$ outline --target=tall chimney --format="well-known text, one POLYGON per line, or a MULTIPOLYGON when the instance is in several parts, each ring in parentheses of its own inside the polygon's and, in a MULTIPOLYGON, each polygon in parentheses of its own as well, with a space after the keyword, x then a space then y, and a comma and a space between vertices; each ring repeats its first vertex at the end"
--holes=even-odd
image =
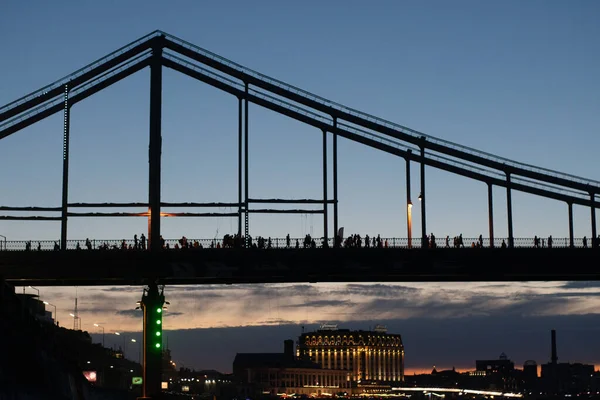
POLYGON ((551 363, 553 364, 557 364, 558 357, 557 356, 556 336, 556 332, 553 328, 553 330, 551 330, 551 363))

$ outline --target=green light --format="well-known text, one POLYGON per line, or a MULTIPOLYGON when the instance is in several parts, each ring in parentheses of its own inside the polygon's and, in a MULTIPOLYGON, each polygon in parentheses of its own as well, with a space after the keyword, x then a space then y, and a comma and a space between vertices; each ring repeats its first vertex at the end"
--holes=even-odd
POLYGON ((158 331, 154 334, 157 336, 161 336, 161 332, 159 331, 158 331))
POLYGON ((160 346, 160 343, 156 343, 155 346, 156 348, 160 348, 161 344, 160 346))
POLYGON ((156 320, 156 324, 159 325, 161 324, 161 320, 156 320))
POLYGON ((162 308, 157 308, 156 311, 158 313, 162 313, 162 308))

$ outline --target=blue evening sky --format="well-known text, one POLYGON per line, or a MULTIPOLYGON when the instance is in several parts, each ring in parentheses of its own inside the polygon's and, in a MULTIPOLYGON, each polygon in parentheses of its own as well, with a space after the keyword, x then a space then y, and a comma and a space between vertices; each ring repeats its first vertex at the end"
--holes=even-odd
MULTIPOLYGON (((210 1, 115 1, 91 2, 5 1, 0 4, 0 105, 13 101, 158 28, 253 69, 338 102, 433 135, 519 161, 597 179, 600 117, 600 4, 596 1, 506 1, 498 2, 470 1, 327 1, 210 1)), ((168 201, 237 201, 237 99, 165 68, 163 80, 163 200, 168 201)), ((149 73, 147 69, 72 107, 70 200, 127 202, 147 200, 149 73)), ((250 109, 250 197, 321 198, 321 132, 251 104, 250 109)), ((339 142, 339 174, 340 224, 346 231, 406 237, 404 161, 343 139, 339 142)), ((0 205, 60 205, 61 191, 62 115, 58 114, 0 141, 0 205)), ((487 193, 485 184, 427 168, 428 230, 440 237, 462 233, 467 237, 487 234, 487 193)), ((515 237, 567 236, 567 205, 515 192, 513 199, 515 237)), ((69 238, 128 238, 147 229, 146 219, 70 219, 69 238)), ((320 216, 251 216, 251 234, 278 237, 311 233, 321 237, 322 221, 320 216)), ((209 238, 237 230, 237 221, 225 218, 180 220, 163 219, 163 236, 209 238)), ((0 222, 0 233, 12 239, 56 239, 61 235, 58 222, 0 222)), ((494 191, 496 236, 506 236, 506 191, 498 189, 494 191)), ((575 206, 575 235, 590 235, 590 210, 575 206)), ((413 164, 413 203, 419 194, 417 164, 413 164)), ((416 203, 413 235, 419 236, 419 209, 416 203)))

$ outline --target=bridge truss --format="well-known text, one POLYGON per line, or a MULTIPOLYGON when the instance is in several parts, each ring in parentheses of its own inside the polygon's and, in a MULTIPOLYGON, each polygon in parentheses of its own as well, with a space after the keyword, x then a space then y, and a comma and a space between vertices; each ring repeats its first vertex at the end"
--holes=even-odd
POLYGON ((412 161, 420 165, 421 239, 426 242, 426 203, 425 166, 433 167, 482 182, 488 186, 489 236, 492 247, 494 242, 493 202, 492 191, 494 186, 505 188, 507 197, 508 247, 514 246, 511 192, 515 190, 565 202, 568 207, 570 245, 574 245, 572 205, 590 207, 592 238, 597 237, 595 209, 600 206, 600 182, 507 159, 434 137, 336 103, 249 69, 162 31, 155 31, 135 41, 59 80, 0 108, 0 140, 56 113, 64 112, 62 203, 60 207, 0 206, 0 211, 55 212, 61 216, 25 216, 1 215, 0 220, 61 220, 61 248, 66 251, 68 217, 149 216, 149 246, 158 250, 160 231, 161 208, 198 208, 235 207, 238 211, 233 213, 203 212, 169 214, 180 217, 210 217, 219 216, 238 217, 238 235, 249 238, 249 213, 314 213, 323 215, 324 227, 323 238, 331 237, 328 230, 328 205, 333 205, 333 232, 338 233, 337 137, 342 137, 403 158, 406 162, 408 240, 412 239, 411 217, 410 168, 412 161), (149 192, 148 203, 68 203, 70 116, 72 107, 92 95, 146 67, 151 69, 150 88, 149 192), (161 154, 162 140, 161 131, 162 67, 170 68, 235 96, 238 100, 238 201, 226 203, 164 203, 160 199, 161 154), (323 131, 323 199, 270 199, 250 198, 248 174, 249 102, 302 122, 323 131), (333 135, 333 198, 327 194, 327 134, 333 135), (75 212, 76 208, 115 208, 148 207, 148 213, 114 212, 75 212), (322 204, 319 210, 292 209, 286 210, 252 207, 261 204, 287 204, 291 205, 322 204))

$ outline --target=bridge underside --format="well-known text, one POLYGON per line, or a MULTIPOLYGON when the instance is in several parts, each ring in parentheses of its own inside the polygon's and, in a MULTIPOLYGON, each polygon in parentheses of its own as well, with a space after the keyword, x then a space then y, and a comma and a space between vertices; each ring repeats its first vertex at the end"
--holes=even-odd
POLYGON ((160 284, 173 285, 196 284, 229 284, 323 282, 438 282, 467 281, 531 281, 600 280, 600 272, 595 261, 600 255, 598 250, 564 249, 468 249, 409 250, 403 249, 284 249, 270 250, 204 249, 200 251, 167 251, 154 254, 147 252, 98 251, 62 252, 7 252, 0 257, 0 268, 6 281, 17 286, 45 286, 142 285, 158 278, 160 284))

